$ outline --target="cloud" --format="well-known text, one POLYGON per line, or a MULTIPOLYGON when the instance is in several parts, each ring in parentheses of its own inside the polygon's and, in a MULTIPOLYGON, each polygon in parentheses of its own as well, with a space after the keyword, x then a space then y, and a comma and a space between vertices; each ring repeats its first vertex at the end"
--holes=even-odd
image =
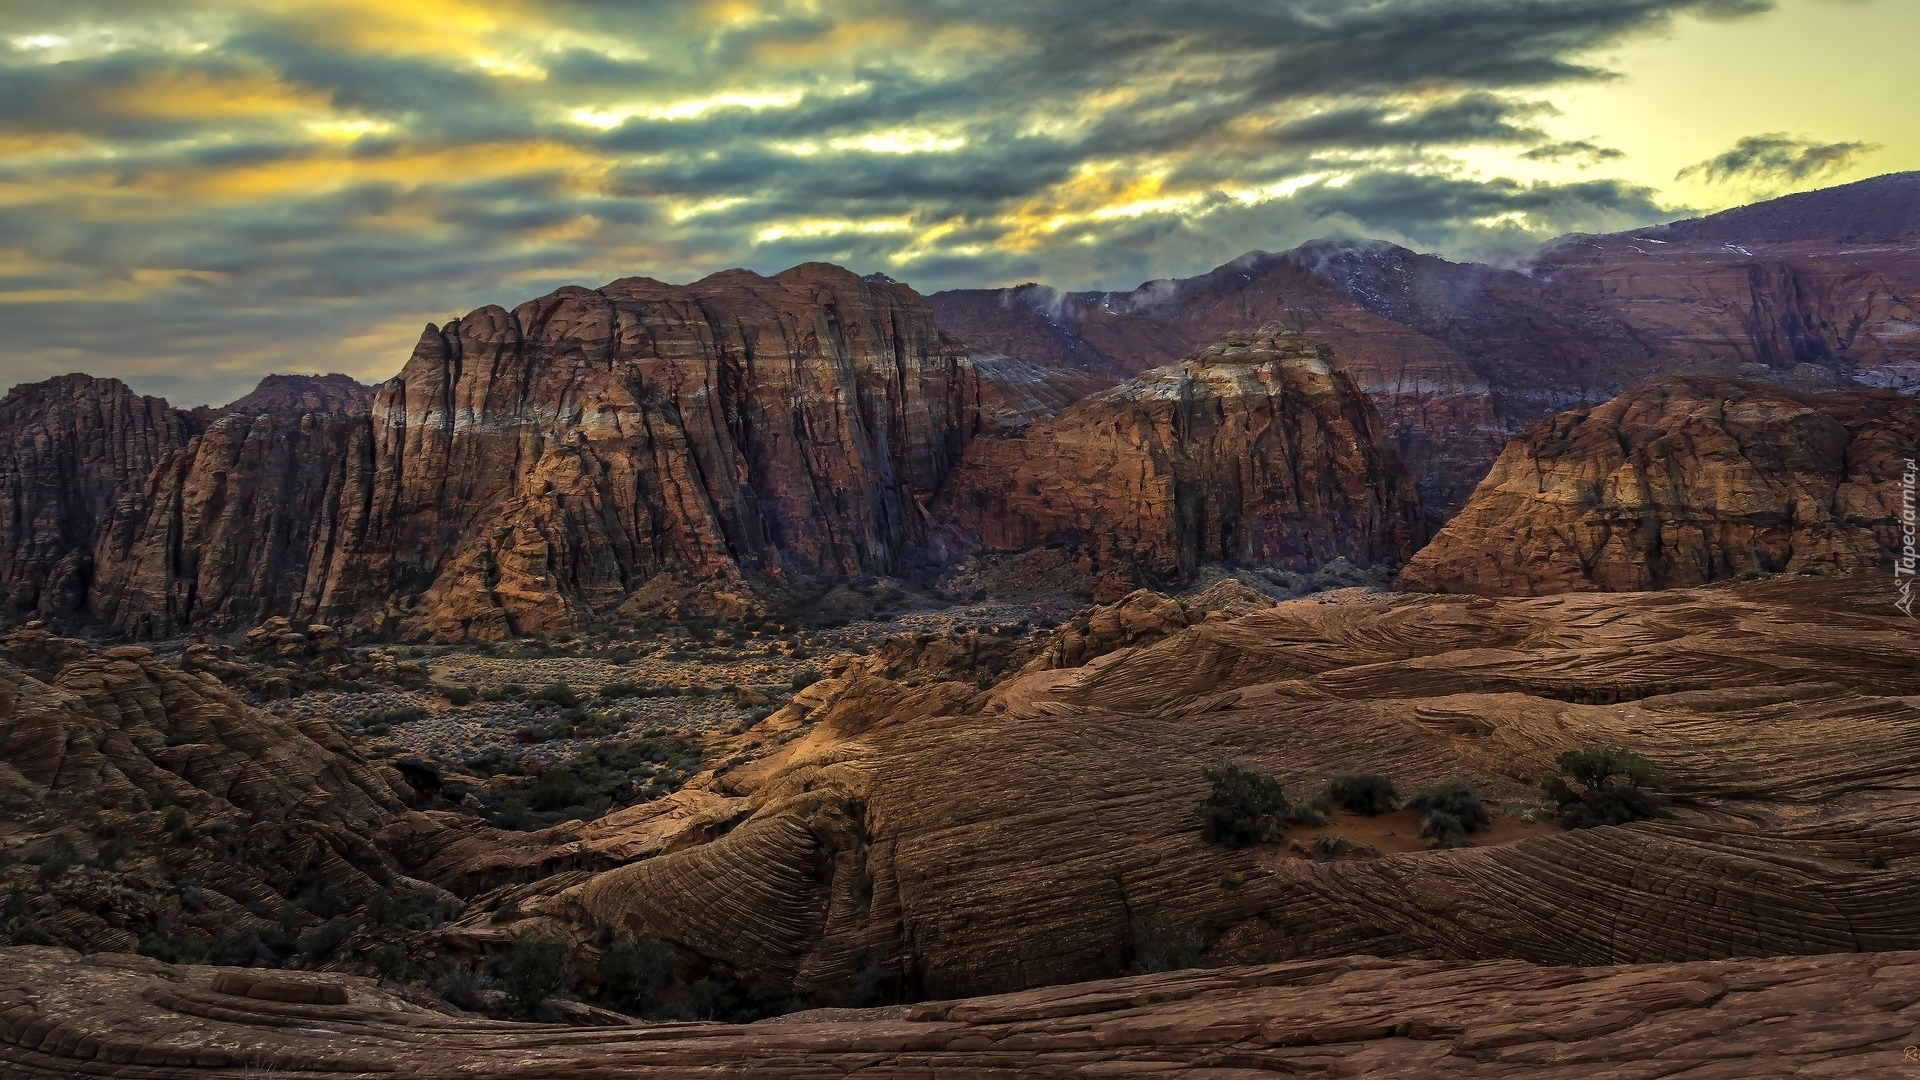
POLYGON ((391 373, 422 323, 486 302, 512 303, 556 286, 639 274, 686 281, 734 264, 768 272, 807 258, 840 261, 929 289, 1041 279, 1065 288, 1109 287, 1204 270, 1253 246, 1277 249, 1325 233, 1370 235, 1456 256, 1505 257, 1559 232, 1624 227, 1672 215, 1649 190, 1580 174, 1619 152, 1546 136, 1553 87, 1612 76, 1593 57, 1689 16, 1742 18, 1768 6, 1755 0, 1020 0, 554 0, 308 0, 17 0, 0 11, 0 302, 10 333, 0 375, 18 381, 83 367, 193 402, 233 397, 271 368, 391 373), (1559 181, 1526 184, 1469 169, 1462 154, 1485 149, 1567 166, 1559 181))
POLYGON ((1716 156, 1679 170, 1676 180, 1699 176, 1710 182, 1744 181, 1766 183, 1795 183, 1834 173, 1879 148, 1876 144, 1861 142, 1818 143, 1778 133, 1743 137, 1730 149, 1716 156))

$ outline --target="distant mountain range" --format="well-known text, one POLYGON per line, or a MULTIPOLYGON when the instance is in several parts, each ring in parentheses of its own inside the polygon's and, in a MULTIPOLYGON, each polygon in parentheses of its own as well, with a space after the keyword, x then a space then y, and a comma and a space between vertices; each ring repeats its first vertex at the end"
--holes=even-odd
MULTIPOLYGON (((374 388, 342 376, 274 376, 224 408, 183 411, 110 380, 75 374, 15 388, 0 407, 0 623, 39 619, 142 636, 241 629, 277 613, 437 639, 543 633, 656 610, 745 611, 771 590, 796 596, 850 577, 926 573, 972 552, 1061 545, 1082 550, 1110 578, 1164 585, 1211 561, 1312 568, 1331 556, 1395 568, 1464 503, 1514 436, 1561 409, 1588 408, 1663 375, 1701 376, 1707 404, 1757 380, 1787 392, 1920 387, 1920 174, 1901 174, 1659 227, 1555 242, 1520 269, 1456 263, 1376 242, 1322 240, 1280 254, 1252 253, 1197 278, 1150 282, 1128 292, 1060 293, 1041 285, 920 295, 894 281, 815 263, 768 277, 734 269, 683 287, 635 277, 596 290, 568 287, 510 311, 491 306, 427 331, 398 376, 374 388)), ((1878 504, 1835 527, 1868 531, 1823 547, 1871 565, 1887 508, 1878 504)), ((1872 440, 1905 430, 1911 399, 1854 409, 1872 440)), ((1813 455, 1825 491, 1845 487, 1849 463, 1813 455)), ((1533 575, 1602 586, 1642 573, 1630 564, 1608 576, 1533 575)), ((1475 536, 1499 535, 1502 526, 1477 512, 1475 536)))

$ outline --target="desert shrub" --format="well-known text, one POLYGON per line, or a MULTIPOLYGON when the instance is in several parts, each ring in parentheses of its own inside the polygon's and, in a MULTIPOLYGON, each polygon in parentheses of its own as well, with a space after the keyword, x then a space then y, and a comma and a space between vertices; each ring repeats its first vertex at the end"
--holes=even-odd
POLYGON ((1435 847, 1459 847, 1465 845, 1469 834, 1487 826, 1491 820, 1490 812, 1469 785, 1463 781, 1454 781, 1420 793, 1407 804, 1424 815, 1421 837, 1429 839, 1435 847))
POLYGON ((571 986, 573 965, 571 949, 567 942, 558 938, 542 937, 525 932, 514 935, 507 950, 495 956, 489 964, 490 974, 497 980, 509 1003, 522 1012, 531 1012, 547 999, 571 986))
POLYGON ((650 934, 636 939, 622 937, 614 941, 602 954, 597 975, 597 996, 602 1003, 619 1010, 636 1013, 653 1011, 670 984, 673 967, 673 957, 670 947, 650 934))
POLYGON ((1391 780, 1379 773, 1336 774, 1328 786, 1328 796, 1331 803, 1345 810, 1370 816, 1391 812, 1399 808, 1401 800, 1391 780))
POLYGON ((1561 774, 1542 785, 1546 793, 1557 804, 1559 819, 1567 829, 1619 824, 1672 816, 1656 792, 1664 786, 1664 777, 1650 761, 1617 747, 1598 746, 1561 753, 1555 762, 1561 774))
POLYGON ((467 706, 475 699, 475 693, 471 687, 461 686, 443 688, 441 692, 450 704, 456 706, 467 706))
POLYGON ((1253 771, 1233 763, 1224 763, 1204 773, 1212 791, 1197 809, 1203 823, 1202 835, 1206 841, 1231 846, 1272 842, 1281 834, 1288 805, 1280 784, 1271 775, 1253 771))
POLYGON ((447 958, 437 962, 428 970, 428 986, 432 991, 450 1004, 462 1009, 475 1010, 481 1005, 483 993, 493 987, 493 981, 483 968, 454 958, 447 958))
POLYGON ((701 760, 700 744, 678 735, 651 730, 643 737, 608 740, 581 749, 565 762, 541 771, 530 783, 514 788, 475 792, 487 807, 485 814, 498 827, 522 830, 543 828, 569 819, 594 820, 613 806, 648 800, 670 793, 699 771, 701 760))
POLYGON ((1129 973, 1140 974, 1178 970, 1203 966, 1204 936, 1196 930, 1177 928, 1163 916, 1133 917, 1128 924, 1131 959, 1127 969, 1129 973))
POLYGON ((36 881, 43 889, 55 883, 74 867, 77 856, 77 851, 71 839, 63 835, 56 837, 40 864, 36 876, 36 881))
POLYGON ((101 844, 96 853, 95 861, 102 869, 115 870, 134 851, 137 842, 135 838, 129 835, 121 835, 110 839, 101 844))
POLYGON ((345 916, 334 916, 321 925, 301 935, 298 940, 298 949, 309 965, 321 963, 340 949, 352 936, 352 928, 345 916))
POLYGON ((211 944, 212 963, 227 966, 255 967, 279 967, 299 950, 294 935, 279 927, 272 927, 265 931, 250 929, 217 936, 211 944))
MULTIPOLYGON (((822 680, 822 674, 810 670, 797 673, 789 680, 790 691, 798 692, 822 680)), ((797 653, 795 659, 799 658, 797 653)))
POLYGON ((394 889, 381 889, 370 898, 365 906, 363 918, 367 926, 377 928, 403 927, 409 929, 426 929, 432 925, 432 921, 420 897, 410 893, 394 889))
POLYGON ((547 686, 529 697, 528 701, 537 702, 542 701, 551 703, 565 709, 577 708, 581 702, 578 696, 565 682, 557 682, 547 686))
POLYGON ((1284 816, 1285 823, 1312 826, 1324 825, 1329 820, 1325 805, 1316 801, 1296 803, 1290 806, 1284 816))
POLYGON ((24 884, 16 882, 9 888, 4 901, 0 901, 0 923, 4 924, 6 940, 12 945, 53 945, 56 939, 38 922, 32 899, 24 884))
POLYGON ((176 806, 169 809, 163 819, 163 827, 174 844, 185 844, 193 838, 193 831, 183 810, 176 806))
POLYGON ((522 912, 517 900, 510 900, 490 914, 490 922, 497 925, 514 921, 522 917, 522 912))
POLYGON ((163 926, 155 932, 144 937, 138 945, 139 954, 175 964, 208 964, 212 959, 212 943, 205 935, 194 931, 177 931, 169 926, 163 926))
POLYGON ((369 963, 380 978, 391 981, 404 981, 411 969, 411 960, 404 945, 397 943, 389 943, 374 949, 369 956, 369 963))

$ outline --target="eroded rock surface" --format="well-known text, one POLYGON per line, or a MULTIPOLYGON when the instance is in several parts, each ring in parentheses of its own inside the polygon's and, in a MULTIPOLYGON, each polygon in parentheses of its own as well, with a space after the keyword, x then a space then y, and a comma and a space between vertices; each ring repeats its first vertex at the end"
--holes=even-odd
POLYGON ((1418 497, 1377 416, 1335 352, 1271 324, 1257 331, 1229 334, 1180 364, 1158 369, 1071 405, 1056 417, 974 443, 936 502, 935 517, 988 550, 1015 551, 1058 545, 1089 548, 1108 562, 1146 567, 1165 580, 1178 580, 1203 563, 1254 564, 1314 569, 1341 555, 1365 563, 1395 563, 1407 559, 1425 538, 1418 497))
POLYGON ((1513 441, 1465 507, 1402 572, 1402 583, 1494 595, 1531 595, 1593 588, 1616 591, 1696 585, 1750 573, 1846 571, 1888 567, 1901 546, 1901 478, 1920 441, 1920 401, 1892 393, 1804 395, 1769 386, 1699 378, 1672 378, 1633 390, 1598 407, 1569 412, 1541 422, 1513 441))
POLYGON ((1920 1025, 1920 954, 1896 953, 1585 968, 1360 958, 1171 973, 895 1008, 826 1010, 749 1024, 657 1024, 564 1031, 433 1011, 404 1001, 361 978, 289 984, 294 994, 236 996, 211 985, 210 969, 177 968, 136 957, 17 947, 0 952, 0 1065, 23 1080, 89 1075, 144 1080, 254 1075, 306 1080, 399 1074, 411 1077, 680 1077, 710 1072, 763 1077, 1078 1077, 1116 1075, 1486 1077, 1575 1078, 1673 1075, 1842 1077, 1898 1073, 1920 1025))

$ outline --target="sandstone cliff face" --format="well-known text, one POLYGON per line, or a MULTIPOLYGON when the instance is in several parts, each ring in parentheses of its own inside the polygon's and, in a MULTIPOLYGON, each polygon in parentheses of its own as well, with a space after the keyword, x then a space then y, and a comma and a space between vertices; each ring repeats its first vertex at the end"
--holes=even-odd
POLYGON ((1703 584, 1753 571, 1845 571, 1886 566, 1900 546, 1900 474, 1920 440, 1920 402, 1893 394, 1797 395, 1772 387, 1719 380, 1675 377, 1652 383, 1590 410, 1576 410, 1541 422, 1513 441, 1460 514, 1404 569, 1402 583, 1497 595, 1529 595, 1585 589, 1634 590, 1703 584))
POLYGON ((1050 420, 974 442, 935 505, 935 516, 987 550, 1013 551, 1062 544, 1091 548, 1103 561, 1142 567, 1162 578, 1180 577, 1209 562, 1316 568, 1340 555, 1365 564, 1404 561, 1425 537, 1417 496, 1379 419, 1334 352, 1272 324, 1256 332, 1231 334, 1181 364, 1154 370, 1111 390, 1083 399, 1050 420))
MULTIPOLYGON (((488 307, 426 332, 401 374, 379 388, 370 415, 300 411, 306 397, 275 393, 118 473, 115 490, 127 496, 103 533, 64 541, 96 563, 91 611, 113 628, 137 634, 240 629, 274 613, 446 638, 554 631, 604 617, 663 574, 700 583, 710 595, 741 597, 742 581, 891 573, 930 530, 925 507, 981 424, 1023 423, 1066 400, 1045 372, 1024 379, 1016 366, 984 382, 909 288, 811 264, 768 278, 735 270, 683 287, 630 278, 597 291, 570 287, 510 311, 488 307)), ((20 468, 45 484, 47 471, 30 462, 20 468)))
POLYGON ((371 460, 371 432, 365 420, 341 413, 264 413, 229 414, 162 459, 148 477, 132 485, 97 542, 90 604, 93 617, 109 628, 135 636, 163 636, 184 631, 225 632, 251 627, 274 613, 316 611, 335 548, 350 528, 357 506, 342 501, 354 482, 363 482, 371 460))
POLYGON ((569 287, 513 311, 487 307, 426 334, 400 375, 380 388, 372 418, 373 449, 367 471, 350 478, 343 504, 352 506, 315 603, 317 616, 333 621, 389 606, 404 632, 485 637, 556 630, 611 611, 656 575, 674 571, 726 585, 742 576, 842 575, 891 571, 926 523, 922 504, 937 490, 974 426, 978 395, 963 351, 942 337, 912 290, 823 265, 806 265, 770 278, 733 270, 685 287, 629 278, 598 291, 569 287))
POLYGON ((0 624, 34 618, 72 620, 83 616, 94 570, 93 549, 101 528, 120 498, 139 488, 160 460, 186 443, 192 432, 192 421, 160 399, 137 395, 117 380, 70 375, 14 388, 0 403, 0 624))
POLYGON ((1702 218, 1608 236, 1574 238, 1540 253, 1532 271, 1550 292, 1626 320, 1644 338, 1691 369, 1753 375, 1811 365, 1872 386, 1920 388, 1920 173, 1906 173, 1775 200, 1702 218))

